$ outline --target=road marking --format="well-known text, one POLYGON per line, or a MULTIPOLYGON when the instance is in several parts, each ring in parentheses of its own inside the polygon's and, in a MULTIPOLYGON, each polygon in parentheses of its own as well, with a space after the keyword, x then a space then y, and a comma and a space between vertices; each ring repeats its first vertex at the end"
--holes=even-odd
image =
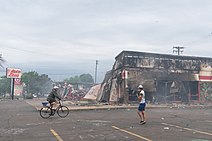
POLYGON ((110 123, 111 121, 97 120, 76 120, 79 122, 85 122, 98 123, 110 123))
POLYGON ((151 140, 139 135, 128 131, 117 127, 115 126, 111 126, 111 127, 124 132, 137 137, 144 140, 149 141, 153 141, 151 140))
POLYGON ((63 139, 52 129, 50 129, 50 130, 55 137, 56 137, 58 141, 63 141, 63 139))
POLYGON ((38 107, 34 105, 28 101, 25 101, 25 102, 37 110, 41 109, 41 107, 38 107))
POLYGON ((208 120, 205 121, 208 122, 212 123, 212 121, 208 120))
POLYGON ((177 128, 186 130, 196 132, 198 133, 207 135, 212 136, 212 133, 207 132, 194 129, 182 127, 176 125, 165 123, 160 123, 167 126, 176 127, 177 128))

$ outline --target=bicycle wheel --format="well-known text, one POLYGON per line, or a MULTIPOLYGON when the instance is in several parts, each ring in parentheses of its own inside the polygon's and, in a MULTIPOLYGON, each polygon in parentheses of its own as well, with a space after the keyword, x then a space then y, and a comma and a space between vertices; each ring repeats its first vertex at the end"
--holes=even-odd
POLYGON ((58 108, 57 113, 60 117, 64 118, 65 117, 69 114, 69 110, 68 107, 64 106, 62 106, 58 108))
POLYGON ((45 119, 49 118, 51 115, 51 108, 49 107, 42 107, 40 110, 40 116, 45 119))

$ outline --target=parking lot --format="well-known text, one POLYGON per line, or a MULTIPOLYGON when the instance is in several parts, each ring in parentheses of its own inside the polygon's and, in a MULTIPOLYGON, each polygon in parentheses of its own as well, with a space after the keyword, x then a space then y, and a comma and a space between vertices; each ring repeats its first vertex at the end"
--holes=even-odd
POLYGON ((147 123, 143 125, 139 125, 139 120, 135 109, 115 109, 74 111, 71 111, 67 118, 61 118, 56 115, 48 119, 42 119, 39 115, 39 113, 36 108, 30 105, 23 100, 15 100, 13 101, 1 101, 0 104, 1 115, 0 122, 1 140, 6 141, 12 140, 21 141, 27 140, 32 141, 44 141, 48 140, 53 141, 67 141, 71 140, 76 141, 91 141, 95 140, 100 141, 113 141, 117 140, 126 141, 134 140, 159 141, 212 141, 212 107, 178 107, 156 108, 147 108, 147 123))

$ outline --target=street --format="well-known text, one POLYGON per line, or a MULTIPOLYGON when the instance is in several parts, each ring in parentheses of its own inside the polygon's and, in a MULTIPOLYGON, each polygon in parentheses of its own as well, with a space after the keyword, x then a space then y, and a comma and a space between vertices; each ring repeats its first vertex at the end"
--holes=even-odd
POLYGON ((42 119, 35 107, 31 106, 24 100, 4 100, 0 102, 0 110, 1 114, 0 119, 0 140, 3 141, 71 141, 69 140, 78 141, 94 141, 92 140, 101 141, 129 141, 133 140, 152 141, 208 141, 212 140, 212 107, 185 107, 175 108, 171 107, 167 108, 156 108, 146 109, 147 117, 147 123, 143 125, 139 125, 139 120, 135 109, 117 109, 95 110, 74 111, 70 111, 70 114, 65 118, 61 118, 57 115, 53 116, 48 119, 42 119))

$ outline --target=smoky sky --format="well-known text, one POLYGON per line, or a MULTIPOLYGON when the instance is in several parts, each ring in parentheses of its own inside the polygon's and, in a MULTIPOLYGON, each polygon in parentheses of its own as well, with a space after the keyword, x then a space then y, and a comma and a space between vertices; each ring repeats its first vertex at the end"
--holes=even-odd
POLYGON ((25 71, 34 70, 43 73, 47 73, 55 75, 85 73, 94 73, 95 65, 95 60, 99 60, 99 75, 103 76, 106 71, 111 69, 115 59, 115 56, 124 50, 151 52, 167 54, 173 54, 172 50, 173 46, 180 46, 185 47, 183 55, 210 57, 212 53, 211 49, 212 39, 212 7, 212 0, 143 0, 51 0, 0 0, 0 52, 7 62, 4 67, 16 67, 21 68, 25 71))

